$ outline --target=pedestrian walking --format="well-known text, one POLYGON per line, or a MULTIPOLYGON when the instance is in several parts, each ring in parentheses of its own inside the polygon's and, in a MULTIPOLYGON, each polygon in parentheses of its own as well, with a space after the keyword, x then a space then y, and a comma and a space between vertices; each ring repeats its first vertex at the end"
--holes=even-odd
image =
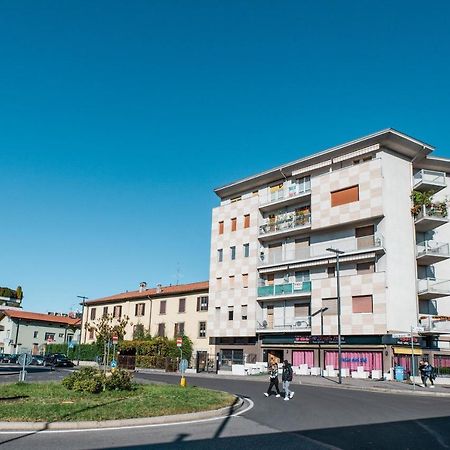
POLYGON ((269 368, 269 379, 270 381, 268 389, 264 394, 267 398, 268 397, 270 396, 272 392, 272 388, 275 387, 276 392, 276 396, 278 399, 281 395, 279 388, 278 368, 278 364, 274 362, 272 362, 269 368))
POLYGON ((289 390, 289 385, 293 378, 293 370, 291 364, 286 360, 284 360, 282 374, 282 380, 283 388, 285 395, 285 396, 284 400, 287 401, 293 397, 294 396, 294 392, 289 390))
POLYGON ((424 387, 427 387, 427 380, 429 379, 431 384, 429 388, 434 388, 434 382, 433 377, 434 373, 433 368, 428 362, 429 361, 420 361, 419 364, 419 369, 421 376, 422 382, 424 387))

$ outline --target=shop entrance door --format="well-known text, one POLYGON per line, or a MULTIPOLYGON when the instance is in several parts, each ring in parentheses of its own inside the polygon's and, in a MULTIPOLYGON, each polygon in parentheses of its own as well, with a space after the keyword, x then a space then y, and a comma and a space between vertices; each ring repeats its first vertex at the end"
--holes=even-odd
POLYGON ((275 363, 279 364, 282 363, 283 359, 283 350, 268 350, 268 364, 275 363))

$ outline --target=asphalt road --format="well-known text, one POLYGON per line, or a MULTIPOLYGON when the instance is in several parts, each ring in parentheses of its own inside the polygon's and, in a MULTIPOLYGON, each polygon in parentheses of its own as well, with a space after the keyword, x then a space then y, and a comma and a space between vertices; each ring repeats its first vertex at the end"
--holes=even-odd
MULTIPOLYGON (((250 398, 255 406, 240 416, 166 426, 147 426, 138 428, 84 431, 78 432, 0 433, 0 449, 7 449, 122 449, 270 449, 330 449, 334 448, 351 449, 421 449, 425 447, 437 449, 450 447, 450 399, 446 398, 391 394, 384 394, 335 388, 326 388, 301 385, 295 386, 295 396, 289 403, 274 397, 266 398, 263 393, 267 385, 258 381, 209 378, 188 378, 189 384, 232 392, 250 398)), ((152 381, 178 383, 179 377, 162 374, 139 374, 137 378, 145 382, 152 381)))

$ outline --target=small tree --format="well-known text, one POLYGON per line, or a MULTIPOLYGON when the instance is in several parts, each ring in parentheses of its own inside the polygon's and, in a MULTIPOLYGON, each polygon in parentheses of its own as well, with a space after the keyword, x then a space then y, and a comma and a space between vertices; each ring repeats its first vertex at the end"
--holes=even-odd
POLYGON ((21 286, 18 286, 16 290, 16 298, 20 300, 24 299, 23 298, 23 291, 21 286))
POLYGON ((129 320, 128 316, 122 317, 116 324, 112 324, 114 319, 111 315, 105 315, 100 318, 94 326, 90 326, 88 327, 95 330, 96 338, 96 343, 99 351, 103 352, 105 347, 112 339, 113 335, 117 335, 120 342, 124 339, 126 325, 128 324, 129 320))
POLYGON ((145 329, 143 324, 137 324, 134 329, 133 332, 133 340, 151 340, 152 338, 149 329, 145 329))

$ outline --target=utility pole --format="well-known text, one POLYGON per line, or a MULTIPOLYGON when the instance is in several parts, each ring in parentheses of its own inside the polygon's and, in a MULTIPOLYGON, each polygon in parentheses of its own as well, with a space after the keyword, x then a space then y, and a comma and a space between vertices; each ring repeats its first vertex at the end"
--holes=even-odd
POLYGON ((83 321, 84 315, 85 301, 89 298, 85 296, 78 296, 76 297, 82 300, 82 303, 79 303, 79 305, 82 305, 82 314, 80 328, 80 335, 78 344, 77 359, 77 366, 79 366, 80 361, 81 341, 82 334, 83 330, 83 321))

